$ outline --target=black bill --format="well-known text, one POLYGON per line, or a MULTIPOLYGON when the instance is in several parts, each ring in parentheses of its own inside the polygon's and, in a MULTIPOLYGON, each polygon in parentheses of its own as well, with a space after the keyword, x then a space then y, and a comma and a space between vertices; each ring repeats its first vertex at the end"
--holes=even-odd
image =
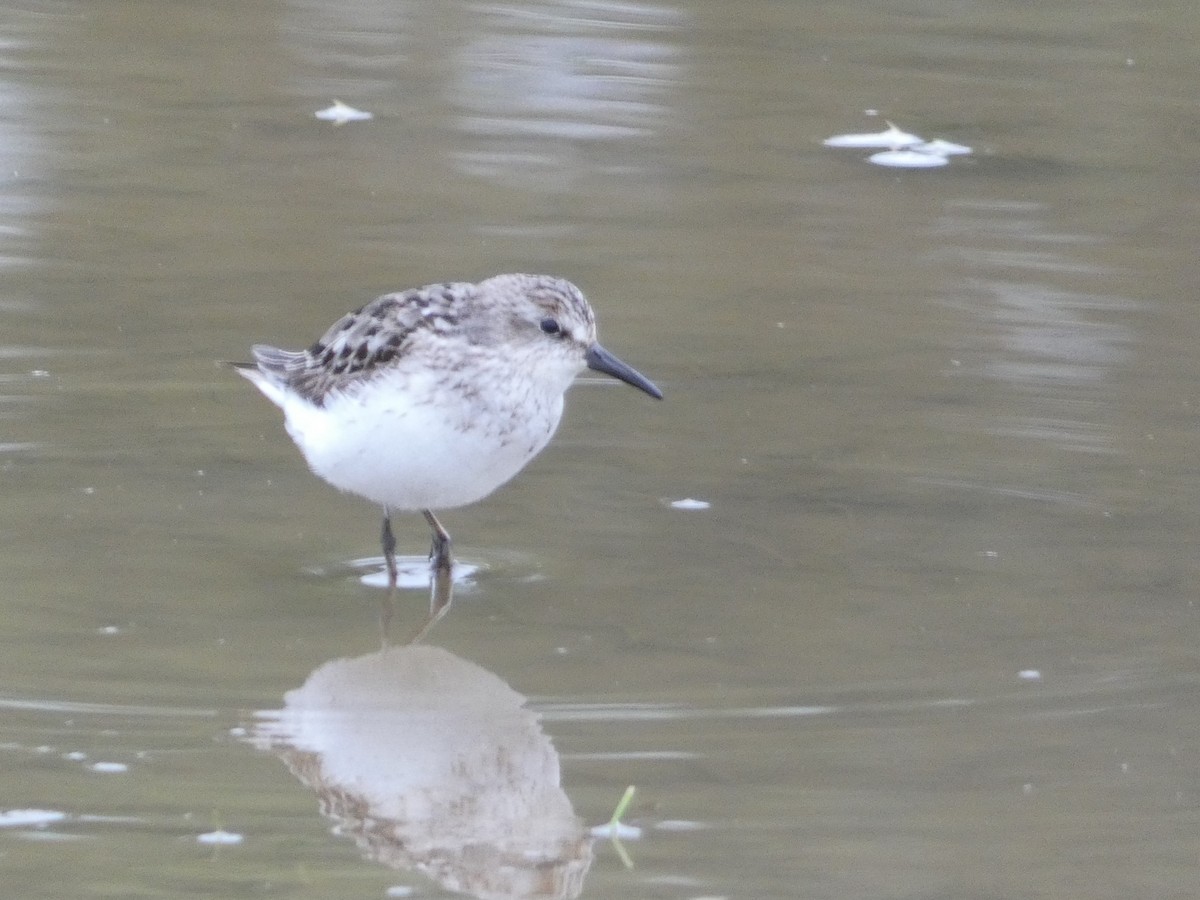
POLYGON ((643 391, 657 399, 662 399, 663 395, 657 386, 640 373, 622 361, 595 342, 588 350, 585 357, 587 367, 593 370, 607 374, 643 391))

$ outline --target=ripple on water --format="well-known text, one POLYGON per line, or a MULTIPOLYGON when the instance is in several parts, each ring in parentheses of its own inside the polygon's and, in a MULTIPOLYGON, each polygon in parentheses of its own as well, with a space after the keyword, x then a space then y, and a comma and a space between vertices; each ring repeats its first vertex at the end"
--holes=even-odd
MULTIPOLYGON (((473 551, 470 559, 456 559, 452 574, 455 587, 459 590, 470 590, 484 573, 490 578, 499 578, 521 583, 540 580, 544 576, 532 556, 507 550, 484 549, 473 551)), ((320 577, 353 578, 368 587, 387 588, 387 577, 382 556, 371 556, 309 569, 309 573, 320 577)), ((398 589, 427 591, 430 586, 430 561, 426 555, 397 556, 398 576, 398 589)))

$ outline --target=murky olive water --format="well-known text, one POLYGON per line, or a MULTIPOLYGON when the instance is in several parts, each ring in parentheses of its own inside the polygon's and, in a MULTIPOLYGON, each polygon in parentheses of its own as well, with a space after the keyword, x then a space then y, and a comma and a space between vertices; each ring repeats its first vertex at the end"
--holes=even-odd
MULTIPOLYGON (((1192 896, 1200 815, 1197 635, 1197 266, 1195 60, 1200 13, 1193 4, 1058 3, 1047 5, 716 3, 62 3, 7 7, 0 78, 1 582, 0 872, 11 896, 434 896, 451 889, 483 896, 1126 898, 1192 896), (311 477, 270 405, 216 361, 245 358, 253 341, 304 346, 340 314, 387 290, 504 271, 548 271, 577 281, 595 305, 604 344, 661 384, 662 404, 619 385, 578 384, 555 442, 522 475, 482 503, 443 515, 472 573, 423 648, 379 649, 379 590, 359 581, 377 555, 377 510, 311 477), (936 171, 883 170, 822 138, 882 129, 884 116, 908 130, 973 146, 936 171), (610 840, 590 836, 633 784, 627 868, 610 840), (375 115, 340 127, 313 117, 336 98, 375 115)), ((393 633, 417 629, 429 598, 421 587, 402 594, 393 633)), ((415 515, 395 522, 404 553, 425 550, 425 524, 415 515)))

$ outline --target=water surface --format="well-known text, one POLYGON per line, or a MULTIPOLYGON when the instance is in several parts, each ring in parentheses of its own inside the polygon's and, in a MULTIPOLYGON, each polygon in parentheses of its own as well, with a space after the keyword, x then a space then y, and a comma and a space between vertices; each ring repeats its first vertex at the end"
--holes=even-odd
MULTIPOLYGON (((1196 359, 1195 48, 1200 19, 1194 5, 874 3, 376 3, 158 4, 61 0, 7 8, 0 79, 0 415, 3 776, 0 868, 14 896, 437 896, 447 892, 646 897, 1182 897, 1194 894, 1198 794, 1196 359), (394 803, 420 782, 416 739, 444 733, 473 701, 445 707, 405 669, 386 698, 428 698, 423 728, 396 717, 394 750, 364 761, 353 729, 264 733, 319 675, 379 662, 378 590, 359 581, 377 552, 377 511, 311 477, 270 406, 216 361, 243 358, 254 341, 304 346, 340 314, 387 290, 522 269, 569 276, 592 298, 605 344, 662 386, 663 404, 618 385, 578 384, 552 447, 493 498, 443 517, 474 573, 426 644, 512 707, 508 724, 462 733, 502 754, 521 806, 537 792, 541 871, 560 873, 531 887, 500 865, 435 865, 414 844, 449 839, 406 806, 364 825, 372 784, 394 803), (821 139, 882 128, 883 119, 975 148, 938 171, 883 170, 821 139), (589 837, 632 783, 638 790, 625 821, 644 830, 624 851, 589 837), (336 98, 375 115, 338 128, 312 115, 336 98)), ((420 625, 428 598, 421 587, 404 593, 393 621, 399 635, 420 625)), ((405 553, 424 551, 425 524, 414 516, 395 523, 405 553)))

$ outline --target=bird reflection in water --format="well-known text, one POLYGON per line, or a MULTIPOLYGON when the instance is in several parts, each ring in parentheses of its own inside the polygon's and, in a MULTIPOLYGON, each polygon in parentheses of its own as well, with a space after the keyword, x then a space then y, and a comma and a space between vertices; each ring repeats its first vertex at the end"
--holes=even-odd
MULTIPOLYGON (((330 660, 312 672, 302 686, 287 693, 283 710, 258 712, 249 739, 256 747, 276 753, 299 779, 319 795, 321 813, 336 823, 335 832, 352 837, 366 857, 394 868, 418 871, 449 890, 484 898, 577 898, 592 859, 591 840, 561 786, 558 754, 523 697, 495 675, 437 646, 409 644, 355 658, 330 660)), ((437 620, 432 613, 421 635, 437 620)))

